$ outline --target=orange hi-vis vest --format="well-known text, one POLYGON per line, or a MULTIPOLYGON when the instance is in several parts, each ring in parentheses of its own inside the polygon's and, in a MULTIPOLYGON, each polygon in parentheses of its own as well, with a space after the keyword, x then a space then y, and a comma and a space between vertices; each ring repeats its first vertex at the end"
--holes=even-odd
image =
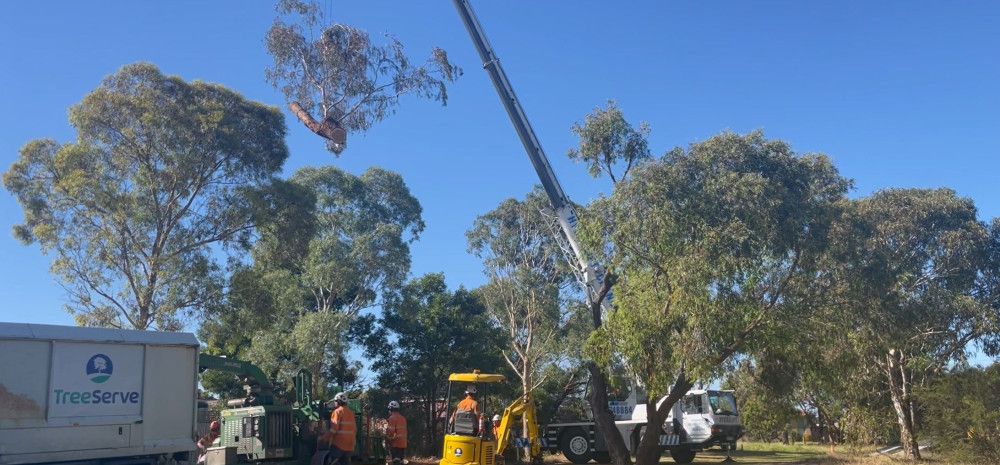
POLYGON ((477 401, 469 397, 468 397, 459 402, 457 407, 457 411, 469 411, 479 415, 478 405, 477 401))
POLYGON ((392 412, 387 421, 386 435, 389 440, 389 446, 393 448, 398 448, 405 449, 407 446, 407 422, 405 418, 397 412, 392 412))
POLYGON ((357 433, 357 426, 354 413, 345 405, 335 409, 331 415, 331 425, 332 445, 343 452, 353 452, 355 446, 357 433))

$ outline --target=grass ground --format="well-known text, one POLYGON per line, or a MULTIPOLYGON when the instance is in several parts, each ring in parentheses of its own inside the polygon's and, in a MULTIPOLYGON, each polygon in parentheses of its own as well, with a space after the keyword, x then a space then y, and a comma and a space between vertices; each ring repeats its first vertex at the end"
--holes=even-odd
MULTIPOLYGON (((741 443, 736 451, 732 452, 732 457, 737 463, 749 465, 766 464, 818 464, 823 463, 831 458, 828 449, 820 446, 795 444, 791 445, 756 443, 741 443)), ((698 453, 695 463, 719 463, 726 457, 722 451, 712 450, 698 453)), ((662 462, 667 463, 673 463, 669 456, 665 456, 662 462)))
MULTIPOLYGON (((873 449, 854 449, 843 446, 836 447, 831 450, 829 446, 813 444, 796 444, 786 445, 778 443, 763 443, 741 442, 732 455, 735 465, 759 465, 782 464, 809 465, 905 465, 911 462, 890 457, 873 455, 873 449)), ((725 454, 718 450, 699 452, 695 460, 695 464, 718 464, 724 460, 725 454)), ((920 465, 965 465, 948 461, 925 452, 925 458, 920 465)), ((675 463, 667 454, 660 462, 665 465, 675 463)), ((556 463, 567 463, 561 455, 555 455, 556 463)))
MULTIPOLYGON (((831 450, 829 446, 810 444, 797 444, 785 445, 778 443, 764 443, 740 442, 738 449, 731 455, 736 465, 759 465, 782 464, 807 465, 905 465, 913 463, 891 457, 873 455, 873 449, 854 449, 843 446, 836 447, 831 450)), ((717 450, 698 452, 694 464, 717 464, 723 461, 725 454, 717 450)), ((920 465, 967 465, 962 463, 949 461, 926 451, 920 465)), ((569 464, 561 454, 546 455, 546 465, 564 465, 569 464)), ((421 459, 411 458, 410 465, 437 465, 438 461, 432 458, 421 459)), ((668 454, 660 462, 665 465, 674 463, 668 454)))

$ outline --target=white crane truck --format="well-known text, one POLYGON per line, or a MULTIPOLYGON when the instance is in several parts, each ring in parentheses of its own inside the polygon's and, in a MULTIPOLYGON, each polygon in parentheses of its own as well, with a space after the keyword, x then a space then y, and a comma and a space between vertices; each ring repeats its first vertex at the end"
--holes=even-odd
MULTIPOLYGON (((697 452, 713 447, 719 447, 725 450, 734 450, 736 441, 742 436, 743 432, 733 392, 728 390, 708 390, 696 389, 688 392, 678 403, 666 420, 663 429, 666 433, 660 436, 660 444, 665 452, 669 452, 674 461, 680 464, 692 463, 697 452), (680 422, 674 422, 674 412, 682 413, 680 422)), ((582 419, 578 421, 548 424, 544 429, 546 449, 552 452, 560 452, 574 464, 583 464, 595 459, 600 462, 606 462, 608 452, 606 443, 599 433, 593 420, 582 419)), ((613 411, 616 415, 616 426, 630 452, 634 453, 647 426, 647 404, 636 404, 634 396, 623 404, 614 405, 613 411)), ((662 397, 657 405, 664 402, 662 397)))
MULTIPOLYGON (((597 299, 603 283, 604 273, 602 266, 588 261, 577 238, 576 230, 577 218, 573 205, 563 190, 498 58, 489 42, 469 0, 452 0, 467 30, 489 76, 508 115, 557 217, 562 233, 557 239, 566 243, 573 254, 577 274, 589 303, 597 299)), ((690 391, 683 400, 686 411, 689 406, 692 413, 685 412, 683 423, 676 428, 664 428, 674 433, 661 436, 661 445, 679 463, 691 463, 697 451, 717 444, 730 448, 742 433, 732 391, 690 391)), ((547 443, 551 450, 560 450, 574 463, 584 463, 607 452, 592 420, 577 423, 548 425, 547 443)), ((646 406, 635 402, 633 396, 631 416, 615 421, 627 445, 634 452, 646 425, 646 406)), ((605 299, 599 302, 603 311, 610 311, 612 297, 609 293, 605 299)), ((667 425, 674 423, 672 414, 667 425)))

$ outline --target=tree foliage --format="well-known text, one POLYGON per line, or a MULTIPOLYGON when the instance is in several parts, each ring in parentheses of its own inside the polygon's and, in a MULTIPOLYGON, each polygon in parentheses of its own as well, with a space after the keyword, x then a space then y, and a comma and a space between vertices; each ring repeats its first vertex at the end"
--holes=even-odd
POLYGON ((926 429, 928 434, 935 438, 939 447, 970 463, 1000 463, 1000 398, 996 394, 1000 389, 1000 365, 996 364, 984 369, 958 367, 916 392, 926 409, 926 429))
MULTIPOLYGON (((604 109, 598 108, 585 117, 584 123, 575 123, 570 130, 579 137, 578 147, 569 150, 568 156, 587 165, 588 171, 595 178, 606 172, 614 185, 628 178, 632 168, 650 157, 646 138, 651 129, 643 122, 637 130, 631 126, 613 101, 609 101, 604 109), (623 170, 616 175, 618 169, 623 170)), ((616 465, 625 465, 631 462, 630 453, 615 424, 613 415, 608 406, 611 385, 616 376, 610 375, 607 360, 603 367, 593 360, 587 360, 585 365, 590 376, 591 388, 588 393, 588 399, 598 432, 606 439, 610 461, 616 465)), ((589 310, 592 330, 599 330, 603 324, 603 308, 611 298, 611 287, 618 277, 611 271, 604 269, 599 271, 602 288, 591 291, 585 296, 589 310)), ((600 252, 595 252, 596 257, 608 252, 606 242, 600 252)))
POLYGON ((434 48, 429 59, 418 65, 411 62, 399 40, 390 36, 386 45, 375 44, 366 32, 345 24, 327 22, 317 2, 301 0, 279 0, 277 9, 281 17, 275 20, 266 37, 267 50, 275 62, 266 71, 267 80, 285 95, 290 109, 306 127, 326 140, 328 149, 338 155, 345 149, 347 132, 363 132, 396 111, 401 96, 411 94, 447 104, 447 85, 461 75, 461 69, 451 64, 444 49, 434 48))
MULTIPOLYGON (((618 183, 612 196, 592 205, 584 229, 591 250, 609 252, 608 261, 621 277, 615 288, 616 310, 590 339, 589 352, 606 363, 620 355, 631 373, 642 382, 653 400, 669 393, 669 399, 648 415, 651 424, 661 424, 673 403, 696 381, 715 378, 732 356, 768 344, 769 329, 806 315, 800 297, 812 286, 818 262, 826 248, 829 228, 850 183, 842 178, 824 155, 796 155, 785 142, 767 140, 760 132, 743 136, 727 132, 685 149, 674 149, 658 160, 640 164, 628 180, 618 183)), ((650 434, 641 443, 636 462, 649 462, 658 456, 657 436, 650 434)))
POLYGON ((455 291, 448 290, 442 274, 428 274, 409 282, 387 302, 380 317, 368 316, 369 330, 364 337, 366 356, 372 361, 370 369, 378 375, 378 383, 383 389, 385 399, 404 400, 403 409, 410 422, 411 449, 427 455, 438 453, 444 428, 444 405, 439 401, 446 394, 448 375, 454 372, 468 372, 476 368, 485 372, 502 372, 503 364, 498 349, 505 344, 504 335, 494 330, 483 305, 474 293, 461 288, 455 291))
POLYGON ((951 363, 965 361, 972 344, 983 342, 1000 330, 1000 316, 992 305, 983 280, 990 275, 988 255, 989 231, 986 225, 978 220, 973 202, 948 189, 888 189, 853 202, 834 230, 834 260, 831 264, 832 287, 824 317, 849 332, 845 341, 865 369, 874 371, 876 383, 873 387, 888 393, 900 430, 900 440, 908 457, 919 458, 917 405, 913 395, 914 387, 925 383, 951 363))
POLYGON ((24 223, 15 227, 15 235, 26 244, 38 242, 44 252, 53 255, 52 272, 61 279, 71 298, 69 308, 81 325, 176 330, 182 326, 182 312, 192 311, 220 297, 220 269, 213 258, 212 247, 246 238, 252 226, 247 192, 267 185, 287 158, 283 117, 276 109, 249 100, 219 85, 164 75, 153 65, 140 63, 125 66, 69 110, 69 120, 76 132, 76 141, 62 144, 48 139, 29 142, 21 150, 19 158, 4 176, 4 186, 17 198, 24 210, 24 223))
POLYGON ((559 232, 554 215, 541 188, 536 188, 524 200, 506 199, 495 209, 479 217, 467 234, 469 250, 484 262, 484 270, 490 281, 477 290, 494 324, 507 335, 508 347, 503 352, 504 358, 520 379, 523 394, 528 395, 545 381, 545 368, 561 361, 567 353, 566 336, 571 320, 571 309, 578 308, 567 304, 564 290, 572 285, 573 278, 557 239, 559 232))
POLYGON ((585 164, 591 176, 596 177, 606 173, 614 183, 626 178, 632 167, 643 160, 650 159, 647 137, 651 130, 647 122, 640 123, 637 129, 626 121, 622 112, 615 101, 609 100, 605 108, 598 108, 586 116, 583 123, 575 123, 570 130, 579 138, 578 147, 568 150, 568 158, 585 164), (615 167, 621 167, 621 172, 616 175, 615 167))
POLYGON ((260 235, 253 250, 253 264, 238 269, 232 276, 228 298, 203 327, 202 336, 212 350, 248 358, 276 377, 288 381, 300 367, 312 370, 319 394, 335 386, 345 387, 357 381, 358 363, 347 361, 346 354, 356 329, 357 316, 363 311, 382 303, 401 288, 410 267, 409 243, 417 239, 424 226, 420 206, 398 174, 373 167, 358 177, 332 167, 300 169, 289 180, 258 196, 256 203, 261 219, 260 235))

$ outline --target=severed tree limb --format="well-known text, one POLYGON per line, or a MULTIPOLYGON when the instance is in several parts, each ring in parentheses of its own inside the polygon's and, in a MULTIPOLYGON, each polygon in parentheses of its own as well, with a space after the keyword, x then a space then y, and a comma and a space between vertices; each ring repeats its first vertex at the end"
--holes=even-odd
POLYGON ((332 120, 316 121, 311 114, 298 103, 293 101, 288 104, 289 109, 309 130, 335 144, 342 145, 346 143, 346 131, 338 124, 332 120))

